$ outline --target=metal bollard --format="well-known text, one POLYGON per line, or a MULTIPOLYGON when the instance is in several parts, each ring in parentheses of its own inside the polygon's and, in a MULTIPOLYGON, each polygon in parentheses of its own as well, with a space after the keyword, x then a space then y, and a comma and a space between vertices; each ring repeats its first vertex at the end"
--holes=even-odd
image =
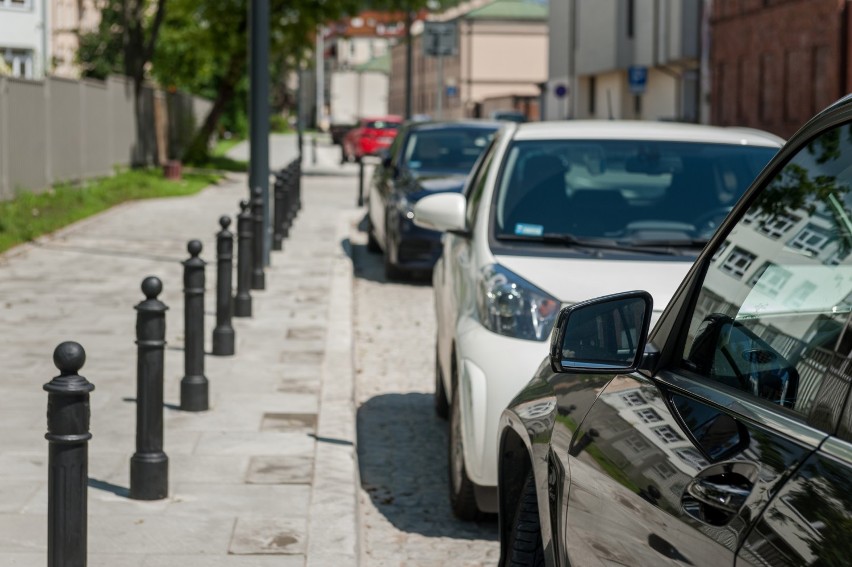
POLYGON ((364 202, 363 196, 364 192, 364 161, 362 158, 359 162, 359 176, 358 193, 357 206, 359 207, 363 206, 364 202))
POLYGON ((209 409, 208 394, 208 381, 204 374, 204 320, 205 262, 198 256, 202 250, 202 242, 192 239, 188 244, 187 249, 191 257, 183 262, 184 272, 185 374, 181 381, 181 392, 180 409, 187 411, 204 411, 209 409))
POLYGON ((248 201, 244 200, 240 202, 241 211, 238 216, 237 226, 238 238, 237 293, 234 300, 234 317, 252 317, 252 299, 250 294, 252 262, 252 246, 253 224, 248 201))
POLYGON ((164 358, 166 321, 165 316, 168 307, 156 297, 162 292, 162 282, 158 277, 149 276, 143 280, 141 287, 146 299, 135 306, 137 313, 136 331, 137 357, 137 408, 136 451, 130 461, 130 498, 140 500, 156 500, 166 498, 168 494, 168 458, 163 449, 164 358))
POLYGON ((63 342, 57 346, 53 354, 53 361, 61 374, 42 387, 48 392, 47 431, 45 437, 49 443, 48 478, 48 567, 85 566, 87 558, 87 507, 88 451, 90 410, 89 395, 95 386, 77 373, 85 363, 85 352, 82 346, 75 342, 63 342))
POLYGON ((284 238, 288 238, 290 233, 290 229, 292 225, 292 218, 291 213, 294 191, 292 185, 292 176, 289 168, 285 167, 280 170, 279 174, 282 184, 283 200, 282 207, 281 230, 284 238))
POLYGON ((251 290, 265 290, 265 281, 263 245, 264 234, 263 229, 263 219, 264 211, 262 190, 259 186, 252 189, 251 209, 253 224, 253 245, 252 256, 253 264, 251 284, 251 290))
POLYGON ((315 133, 312 139, 312 164, 315 165, 317 164, 317 137, 315 133))
POLYGON ((295 192, 295 211, 301 210, 302 206, 302 201, 301 197, 302 189, 302 173, 301 160, 292 162, 295 192))
POLYGON ((283 250, 284 230, 285 192, 284 184, 283 172, 274 173, 275 179, 274 184, 273 235, 272 250, 283 250))
POLYGON ((221 229, 217 234, 217 323, 212 335, 212 354, 220 356, 229 356, 235 354, 235 333, 231 323, 232 303, 233 243, 233 235, 228 229, 231 223, 230 217, 223 215, 219 220, 221 229))

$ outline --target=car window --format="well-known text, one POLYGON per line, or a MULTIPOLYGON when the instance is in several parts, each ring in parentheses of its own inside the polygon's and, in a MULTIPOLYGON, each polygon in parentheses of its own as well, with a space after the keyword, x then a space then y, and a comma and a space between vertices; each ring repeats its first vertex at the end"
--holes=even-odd
POLYGON ((413 129, 408 137, 402 152, 401 163, 414 172, 422 173, 431 172, 467 174, 490 141, 496 129, 479 127, 473 128, 454 127, 450 128, 413 129))
POLYGON ((818 137, 797 153, 765 187, 712 256, 691 319, 682 358, 684 368, 753 396, 792 410, 810 424, 827 432, 834 432, 848 391, 852 358, 852 210, 852 128, 845 124, 818 137))
POLYGON ((505 236, 555 234, 614 240, 631 244, 665 241, 689 241, 708 238, 751 181, 776 152, 776 148, 710 143, 620 140, 528 140, 514 142, 507 150, 504 169, 498 184, 496 237, 505 236))
POLYGON ((472 228, 474 223, 490 168, 496 149, 497 144, 496 139, 491 142, 489 147, 483 155, 478 164, 476 170, 472 173, 472 177, 469 182, 467 198, 466 215, 467 224, 468 228, 472 228))

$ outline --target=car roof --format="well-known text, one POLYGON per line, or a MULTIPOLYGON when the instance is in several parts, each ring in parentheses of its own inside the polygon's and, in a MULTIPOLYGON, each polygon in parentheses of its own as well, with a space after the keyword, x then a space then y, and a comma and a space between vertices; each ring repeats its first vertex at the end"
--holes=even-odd
POLYGON ((401 116, 397 115, 384 115, 382 116, 370 116, 361 118, 361 122, 381 121, 390 122, 402 122, 403 120, 401 116))
POLYGON ((506 122, 491 120, 485 120, 470 119, 466 120, 454 120, 440 121, 418 122, 412 122, 408 123, 409 129, 426 130, 437 130, 449 128, 467 127, 472 128, 477 128, 498 129, 505 126, 506 122))
POLYGON ((747 128, 733 128, 693 124, 667 122, 610 120, 575 120, 565 121, 528 122, 518 125, 513 139, 520 140, 585 139, 616 140, 639 140, 693 142, 758 146, 779 148, 784 143, 783 139, 773 134, 759 130, 747 128))

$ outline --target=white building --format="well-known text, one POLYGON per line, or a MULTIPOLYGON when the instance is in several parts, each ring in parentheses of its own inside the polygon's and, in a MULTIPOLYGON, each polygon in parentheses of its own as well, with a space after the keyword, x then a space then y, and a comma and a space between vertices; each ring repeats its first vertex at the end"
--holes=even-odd
POLYGON ((703 112, 699 92, 704 1, 700 0, 633 0, 586 2, 578 0, 550 0, 548 77, 543 98, 545 119, 596 118, 698 121, 703 112), (640 95, 631 87, 630 68, 635 69, 634 77, 644 76, 644 86, 640 95))
POLYGON ((46 62, 50 47, 49 44, 47 0, 0 0, 0 74, 15 77, 34 79, 42 78, 45 74, 46 62))

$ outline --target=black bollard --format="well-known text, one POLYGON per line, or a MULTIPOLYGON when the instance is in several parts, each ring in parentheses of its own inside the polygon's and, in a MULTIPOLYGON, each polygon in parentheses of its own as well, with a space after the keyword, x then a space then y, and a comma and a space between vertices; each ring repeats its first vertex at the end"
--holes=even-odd
POLYGON ((302 206, 301 194, 302 190, 302 174, 301 159, 292 161, 293 170, 292 175, 294 179, 293 182, 295 189, 295 211, 301 210, 302 206))
POLYGON ((294 199, 294 189, 292 185, 292 176, 289 166, 281 169, 279 175, 282 182, 283 197, 282 212, 282 226, 281 230, 284 238, 288 238, 290 233, 290 229, 292 225, 292 217, 291 212, 294 199))
POLYGON ((317 138, 316 133, 312 138, 312 164, 315 165, 317 164, 317 138))
POLYGON ((253 246, 252 253, 253 267, 252 271, 251 290, 265 290, 264 258, 263 249, 264 242, 263 219, 264 211, 262 189, 256 186, 252 191, 251 208, 253 227, 252 240, 253 246))
POLYGON ((238 236, 237 293, 234 300, 234 317, 252 317, 252 299, 250 293, 252 264, 252 246, 253 224, 248 201, 244 200, 240 202, 241 211, 238 216, 237 228, 238 236))
POLYGON ((357 206, 359 207, 363 206, 364 202, 363 198, 364 188, 364 161, 362 158, 359 162, 359 176, 358 193, 357 206))
POLYGON ((220 356, 229 356, 235 354, 235 333, 231 322, 232 304, 233 240, 233 234, 228 230, 231 220, 227 215, 219 218, 221 229, 217 234, 217 323, 212 336, 212 354, 220 356))
POLYGON ((77 373, 85 363, 85 351, 77 342, 63 342, 56 347, 52 360, 61 373, 42 387, 48 392, 47 431, 45 437, 49 443, 48 480, 48 567, 85 566, 87 559, 87 507, 88 451, 90 410, 89 395, 95 386, 77 373))
POLYGON ((199 256, 203 246, 199 240, 193 240, 188 243, 187 249, 191 257, 183 262, 184 272, 185 368, 185 375, 181 381, 181 392, 180 409, 187 411, 204 411, 209 409, 208 394, 208 381, 204 374, 204 319, 205 263, 199 256))
POLYGON ((146 299, 135 306, 137 313, 136 333, 137 355, 137 410, 136 451, 130 461, 130 498, 140 500, 156 500, 166 498, 168 494, 168 458, 163 449, 164 359, 166 321, 165 316, 168 307, 156 298, 162 292, 162 283, 159 278, 151 276, 143 280, 141 287, 146 299))
POLYGON ((284 233, 283 229, 285 204, 284 200, 285 196, 283 174, 279 172, 275 174, 275 179, 273 187, 274 202, 273 217, 273 235, 272 250, 283 250, 283 245, 284 233))

